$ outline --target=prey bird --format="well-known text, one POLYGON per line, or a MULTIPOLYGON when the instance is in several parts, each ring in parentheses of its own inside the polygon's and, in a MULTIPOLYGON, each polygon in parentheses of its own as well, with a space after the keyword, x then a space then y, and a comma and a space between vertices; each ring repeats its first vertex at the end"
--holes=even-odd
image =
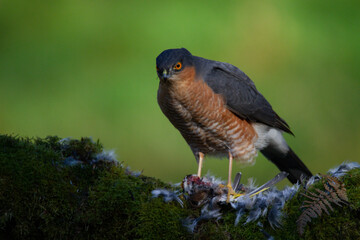
POLYGON ((162 52, 156 59, 156 71, 160 80, 157 99, 163 113, 179 131, 190 147, 198 163, 198 170, 197 175, 201 177, 202 164, 206 155, 223 157, 227 156, 229 160, 228 189, 229 194, 234 192, 231 186, 231 178, 233 159, 243 163, 251 164, 259 151, 282 171, 287 172, 290 182, 295 183, 302 178, 307 178, 312 176, 311 172, 287 144, 281 133, 285 132, 293 135, 287 123, 274 111, 269 103, 257 89, 252 81, 246 74, 236 67, 228 63, 220 62, 194 56, 185 48, 179 49, 169 49, 162 52))

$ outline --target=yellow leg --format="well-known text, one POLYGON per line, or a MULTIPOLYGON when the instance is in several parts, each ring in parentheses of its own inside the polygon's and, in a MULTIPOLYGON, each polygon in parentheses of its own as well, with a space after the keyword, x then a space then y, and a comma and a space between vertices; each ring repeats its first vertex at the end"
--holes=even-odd
POLYGON ((229 166, 228 181, 227 186, 228 190, 227 199, 227 203, 229 203, 230 199, 230 195, 234 195, 236 194, 232 187, 231 181, 232 169, 233 157, 231 153, 229 151, 229 166))
POLYGON ((201 172, 203 163, 204 155, 203 153, 199 152, 199 160, 198 167, 198 171, 197 173, 198 177, 201 177, 201 172))

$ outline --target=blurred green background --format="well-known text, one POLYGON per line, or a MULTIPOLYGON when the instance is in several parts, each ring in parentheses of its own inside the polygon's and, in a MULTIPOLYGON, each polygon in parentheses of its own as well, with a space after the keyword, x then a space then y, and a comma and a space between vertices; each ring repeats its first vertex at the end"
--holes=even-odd
MULTIPOLYGON (((185 175, 196 172, 197 165, 190 149, 177 131, 160 111, 156 99, 158 81, 155 70, 155 58, 162 51, 169 48, 187 47, 194 55, 234 64, 247 73, 274 108, 290 125, 296 137, 286 136, 289 144, 314 173, 322 173, 346 160, 359 162, 360 148, 360 21, 359 6, 347 1, 330 2, 316 1, 201 1, 84 1, 9 1, 0 2, 0 133, 44 137, 48 135, 71 137, 91 136, 95 139, 100 139, 106 148, 115 149, 119 159, 135 170, 143 170, 146 175, 157 177, 166 181, 179 182, 185 175)), ((256 165, 245 168, 237 164, 234 171, 242 171, 246 178, 253 177, 260 183, 269 180, 279 171, 262 156, 258 156, 256 165)), ((204 170, 226 179, 228 161, 209 158, 205 162, 204 170)))

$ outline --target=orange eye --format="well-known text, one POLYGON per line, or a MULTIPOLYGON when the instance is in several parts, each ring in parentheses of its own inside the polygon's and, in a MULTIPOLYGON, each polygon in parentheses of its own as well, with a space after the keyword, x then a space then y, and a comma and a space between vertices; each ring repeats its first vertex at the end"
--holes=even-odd
POLYGON ((182 66, 181 62, 178 62, 174 67, 175 70, 179 70, 183 67, 182 66))
POLYGON ((159 69, 156 65, 156 71, 159 71, 159 69))

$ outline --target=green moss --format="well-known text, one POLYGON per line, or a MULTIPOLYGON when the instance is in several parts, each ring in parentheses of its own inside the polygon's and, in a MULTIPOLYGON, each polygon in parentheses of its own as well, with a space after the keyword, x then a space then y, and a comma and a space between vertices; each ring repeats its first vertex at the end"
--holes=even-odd
MULTIPOLYGON (((67 141, 66 146, 59 143, 60 138, 31 139, 0 135, 0 239, 12 238, 17 239, 263 239, 264 236, 256 222, 244 225, 245 217, 234 227, 235 213, 231 208, 223 209, 222 219, 199 222, 194 233, 189 233, 182 225, 182 221, 188 217, 197 218, 200 214, 200 210, 187 205, 183 208, 176 202, 164 203, 161 198, 152 199, 151 190, 158 188, 172 189, 171 186, 156 179, 140 175, 139 177, 131 176, 119 163, 118 167, 111 162, 93 163, 94 157, 103 150, 102 145, 87 138, 67 141), (67 166, 66 162, 70 158, 83 163, 73 166, 67 166)), ((347 190, 350 206, 334 207, 335 211, 312 220, 305 229, 304 239, 331 239, 335 238, 352 239, 359 239, 360 199, 360 169, 353 170, 343 177, 347 190)), ((278 239, 299 239, 296 225, 296 221, 301 213, 300 207, 304 198, 298 194, 286 204, 282 229, 272 229, 265 219, 260 219, 266 231, 278 239)), ((321 187, 321 182, 311 187, 321 187)))
POLYGON ((209 221, 203 224, 198 228, 198 232, 195 234, 196 238, 205 239, 264 239, 264 235, 260 231, 260 229, 255 222, 250 222, 252 223, 245 224, 245 218, 242 219, 237 226, 234 225, 236 216, 234 210, 228 209, 230 211, 223 215, 219 221, 209 221))
POLYGON ((140 223, 136 231, 137 233, 137 237, 143 239, 168 239, 170 236, 174 239, 186 239, 192 235, 186 233, 180 221, 186 217, 191 213, 178 207, 178 203, 164 203, 159 197, 158 199, 154 199, 148 202, 144 202, 140 207, 138 219, 140 223))
MULTIPOLYGON (((329 211, 330 215, 323 213, 321 217, 313 218, 306 228, 303 237, 306 239, 360 239, 360 194, 360 169, 353 169, 341 179, 346 187, 350 205, 339 207, 333 204, 334 212, 329 211)), ((283 222, 284 222, 282 229, 274 231, 275 230, 268 229, 270 232, 281 239, 299 239, 299 235, 297 233, 297 226, 296 222, 302 212, 300 208, 305 198, 298 193, 297 193, 291 201, 287 202, 284 209, 287 215, 283 222)), ((322 182, 318 182, 309 188, 309 191, 314 191, 315 188, 324 189, 322 182)))
POLYGON ((342 180, 347 188, 347 194, 350 202, 350 206, 338 207, 334 207, 334 212, 330 212, 329 216, 325 214, 321 217, 313 220, 309 225, 307 230, 303 236, 307 239, 360 239, 360 213, 359 209, 360 199, 360 169, 356 169, 349 172, 349 174, 344 176, 342 180))
MULTIPOLYGON (((136 238, 142 234, 141 230, 144 226, 143 220, 146 215, 152 216, 152 212, 142 214, 145 203, 151 202, 151 191, 156 188, 165 187, 171 187, 155 179, 143 176, 137 177, 129 176, 125 174, 124 169, 113 167, 110 171, 101 176, 89 192, 89 210, 87 214, 88 225, 96 231, 90 235, 103 239, 113 239, 117 238, 132 239, 136 238)), ((156 215, 152 217, 158 217, 158 221, 153 221, 150 223, 157 227, 161 219, 160 216, 156 215)), ((151 208, 145 208, 145 210, 151 210, 151 208)))

